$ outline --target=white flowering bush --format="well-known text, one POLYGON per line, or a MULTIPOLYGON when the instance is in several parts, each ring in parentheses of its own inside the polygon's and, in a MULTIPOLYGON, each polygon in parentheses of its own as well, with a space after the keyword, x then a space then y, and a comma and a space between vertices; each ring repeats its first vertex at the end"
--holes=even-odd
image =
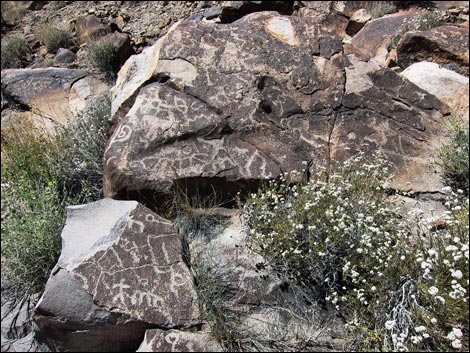
POLYGON ((386 186, 390 176, 387 162, 378 153, 370 163, 361 154, 334 174, 319 173, 306 183, 299 185, 289 183, 287 175, 269 182, 246 201, 243 217, 245 230, 250 236, 252 249, 264 256, 271 265, 292 281, 308 290, 310 302, 322 302, 335 308, 347 321, 356 339, 352 349, 388 349, 398 351, 413 350, 468 349, 468 217, 462 220, 463 207, 454 203, 462 200, 454 198, 447 217, 445 229, 437 231, 420 219, 419 233, 411 230, 416 226, 400 215, 386 194, 386 186))

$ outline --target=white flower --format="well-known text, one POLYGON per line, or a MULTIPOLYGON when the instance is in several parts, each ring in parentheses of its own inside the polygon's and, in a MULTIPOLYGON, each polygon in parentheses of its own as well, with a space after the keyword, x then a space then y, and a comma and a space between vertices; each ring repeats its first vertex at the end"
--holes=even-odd
POLYGON ((461 279, 463 276, 462 272, 459 270, 455 270, 451 269, 452 275, 452 277, 454 277, 458 279, 461 279))
POLYGON ((449 245, 444 249, 447 251, 455 251, 459 249, 454 245, 449 245))
POLYGON ((456 349, 458 349, 462 348, 462 345, 460 340, 456 339, 452 342, 452 347, 456 349))
POLYGON ((446 301, 445 300, 442 296, 436 296, 435 298, 440 301, 441 301, 442 304, 445 304, 446 301))
POLYGON ((456 338, 461 338, 463 335, 462 331, 460 330, 462 329, 457 328, 453 328, 452 331, 453 336, 456 338))
POLYGON ((432 318, 431 321, 431 323, 436 324, 437 323, 437 319, 436 318, 432 318))
POLYGON ((388 330, 392 330, 396 324, 396 321, 395 320, 392 320, 385 322, 385 328, 388 330))
POLYGON ((428 289, 429 294, 431 294, 433 296, 437 295, 438 291, 439 292, 438 288, 437 288, 433 286, 428 289))
POLYGON ((419 327, 415 327, 415 331, 418 333, 426 331, 426 327, 424 326, 417 326, 419 327))
POLYGON ((436 250, 432 249, 431 249, 427 251, 430 257, 431 256, 435 256, 437 254, 436 250))

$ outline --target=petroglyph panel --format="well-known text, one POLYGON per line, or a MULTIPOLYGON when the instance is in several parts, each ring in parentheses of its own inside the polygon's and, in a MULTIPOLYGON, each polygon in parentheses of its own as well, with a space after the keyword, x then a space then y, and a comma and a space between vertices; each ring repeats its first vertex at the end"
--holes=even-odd
POLYGON ((127 114, 121 117, 106 147, 104 180, 105 196, 120 197, 133 190, 168 192, 177 180, 189 178, 225 178, 231 181, 260 180, 276 177, 281 173, 302 169, 302 162, 309 161, 316 167, 344 161, 359 151, 370 152, 381 148, 394 164, 396 187, 409 190, 406 180, 413 173, 413 188, 417 191, 437 191, 442 187, 428 161, 436 157, 432 146, 438 145, 445 132, 440 121, 448 109, 417 87, 406 82, 391 70, 361 61, 353 55, 344 56, 341 40, 335 33, 330 32, 319 17, 297 17, 281 16, 274 12, 261 12, 248 15, 230 24, 217 24, 200 21, 183 21, 160 42, 157 63, 152 80, 143 84, 127 114))
MULTIPOLYGON (((89 257, 83 256, 80 265, 73 267, 69 266, 72 274, 79 280, 85 290, 92 295, 95 302, 113 312, 128 315, 134 320, 167 327, 191 325, 198 315, 196 296, 192 288, 191 276, 180 255, 181 247, 180 238, 173 223, 162 218, 145 207, 134 202, 104 200, 75 208, 75 219, 81 218, 76 213, 88 214, 87 222, 92 226, 101 220, 100 206, 107 207, 109 203, 126 204, 123 215, 114 219, 117 227, 97 227, 102 233, 94 237, 94 247, 101 251, 88 251, 89 257), (93 209, 95 216, 89 214, 88 209, 93 209)), ((69 224, 68 234, 75 233, 75 239, 80 238, 80 230, 77 222, 69 224)), ((82 227, 82 232, 93 232, 92 228, 82 227)), ((68 247, 74 245, 69 242, 68 247)), ((71 262, 64 259, 64 263, 71 262)))
MULTIPOLYGON (((105 190, 109 197, 124 191, 144 189, 165 192, 171 188, 175 180, 194 177, 223 177, 229 180, 254 179, 266 179, 278 176, 282 172, 301 168, 301 161, 314 158, 326 159, 328 136, 332 122, 331 111, 340 104, 344 80, 340 52, 330 51, 328 58, 322 58, 321 73, 314 59, 321 57, 320 39, 341 43, 339 36, 321 29, 315 19, 280 16, 275 12, 254 13, 228 25, 216 25, 199 21, 183 21, 159 43, 158 57, 153 82, 145 85, 140 89, 130 110, 121 118, 108 143, 105 159, 105 190), (315 132, 304 130, 316 125, 315 132)), ((114 94, 119 95, 118 88, 114 87, 114 94)))

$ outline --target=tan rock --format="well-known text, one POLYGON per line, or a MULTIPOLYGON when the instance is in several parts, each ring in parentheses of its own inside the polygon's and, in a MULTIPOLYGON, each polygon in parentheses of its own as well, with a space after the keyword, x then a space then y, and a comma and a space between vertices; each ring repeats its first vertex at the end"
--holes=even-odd
POLYGON ((469 78, 452 71, 441 67, 438 64, 429 62, 420 62, 411 65, 400 74, 402 76, 415 84, 419 87, 440 99, 444 103, 450 107, 453 113, 464 121, 469 121, 469 78))
POLYGON ((469 38, 468 31, 462 28, 454 26, 447 25, 434 28, 427 31, 413 32, 409 32, 402 37, 397 47, 398 63, 403 69, 416 62, 424 61, 435 62, 443 67, 457 72, 468 77, 469 75, 469 51, 468 44, 469 38))

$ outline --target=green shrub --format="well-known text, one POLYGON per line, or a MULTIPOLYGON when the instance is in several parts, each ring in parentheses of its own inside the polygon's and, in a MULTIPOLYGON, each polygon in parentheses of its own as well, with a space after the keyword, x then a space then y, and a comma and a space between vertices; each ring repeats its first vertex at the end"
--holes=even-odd
POLYGON ((37 34, 39 41, 46 45, 49 51, 56 52, 60 48, 66 48, 70 43, 70 36, 67 32, 52 26, 48 24, 43 24, 45 25, 40 26, 37 34))
POLYGON ((2 286, 9 288, 9 296, 17 299, 41 291, 60 253, 60 233, 65 221, 65 206, 98 200, 102 195, 102 159, 106 137, 104 131, 109 114, 109 101, 99 102, 80 118, 77 123, 65 129, 58 130, 55 136, 43 134, 32 126, 25 125, 17 128, 2 129, 1 178, 2 207, 1 240, 2 272, 2 286))
POLYGON ((421 16, 419 21, 417 25, 415 27, 416 30, 420 31, 424 31, 437 27, 444 25, 446 22, 442 17, 435 13, 431 12, 430 12, 421 16))
POLYGON ((399 214, 386 196, 385 187, 388 180, 387 163, 377 155, 370 164, 360 154, 356 159, 332 175, 319 174, 307 183, 300 185, 290 185, 284 176, 279 182, 271 181, 249 199, 244 209, 244 226, 251 239, 253 249, 265 257, 274 268, 307 291, 312 302, 321 301, 334 308, 347 320, 355 341, 350 349, 383 350, 446 350, 461 345, 468 350, 468 199, 466 206, 466 219, 461 218, 462 206, 447 204, 453 208, 447 215, 447 230, 435 232, 423 220, 419 223, 421 232, 412 231, 412 224, 399 214), (455 336, 449 334, 454 328, 455 336))
POLYGON ((1 11, 2 25, 4 21, 7 25, 11 26, 15 25, 18 20, 24 15, 27 10, 26 6, 17 1, 1 1, 1 11))
POLYGON ((57 164, 63 177, 63 182, 68 194, 78 203, 84 203, 99 200, 102 196, 103 164, 103 157, 107 139, 106 134, 107 122, 110 115, 111 102, 109 98, 105 98, 96 102, 72 126, 63 129, 57 137, 60 149, 56 152, 60 159, 57 164))
POLYGON ((6 213, 6 218, 2 220, 1 227, 2 234, 1 243, 2 269, 2 282, 11 290, 10 294, 18 298, 41 291, 49 276, 51 271, 59 256, 61 243, 59 235, 65 221, 65 201, 58 191, 58 185, 51 180, 33 183, 29 180, 21 179, 16 181, 16 185, 2 182, 2 213, 6 213))
POLYGON ((29 45, 25 39, 20 35, 15 35, 8 38, 2 39, 1 52, 1 69, 16 68, 22 68, 27 61, 27 56, 31 53, 31 49, 29 45))
POLYGON ((467 196, 469 195, 469 129, 468 124, 463 123, 457 119, 452 119, 450 123, 450 134, 449 132, 450 141, 441 148, 439 152, 439 165, 441 166, 443 174, 444 182, 455 190, 460 189, 465 191, 467 196))
POLYGON ((119 69, 119 60, 117 50, 109 38, 105 37, 101 39, 94 42, 90 42, 88 45, 86 56, 87 65, 91 70, 95 70, 103 74, 105 78, 110 79, 110 80, 114 79, 119 69))

